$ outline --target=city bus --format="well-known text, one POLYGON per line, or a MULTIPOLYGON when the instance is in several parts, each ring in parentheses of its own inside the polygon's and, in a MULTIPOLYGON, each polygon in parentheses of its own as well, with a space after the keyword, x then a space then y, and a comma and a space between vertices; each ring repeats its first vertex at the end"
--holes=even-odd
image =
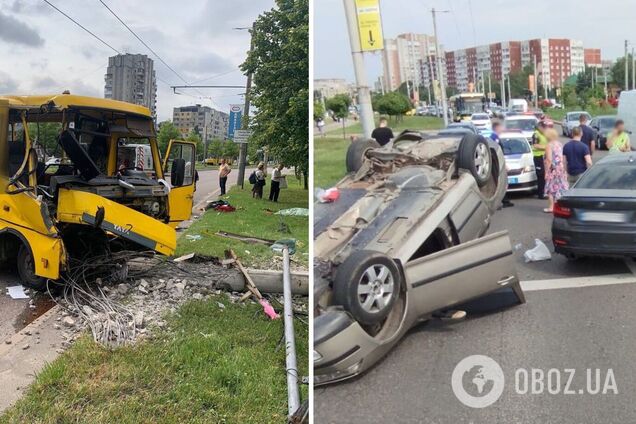
POLYGON ((474 113, 484 112, 487 102, 485 95, 482 93, 467 92, 465 93, 461 93, 451 96, 449 100, 451 109, 452 107, 455 122, 457 122, 470 119, 471 115, 474 113))

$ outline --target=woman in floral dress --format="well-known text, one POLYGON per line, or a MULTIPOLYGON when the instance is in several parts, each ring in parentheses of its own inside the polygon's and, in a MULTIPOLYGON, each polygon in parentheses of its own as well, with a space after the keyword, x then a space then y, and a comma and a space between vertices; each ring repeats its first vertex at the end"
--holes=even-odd
POLYGON ((567 175, 564 168, 562 146, 559 140, 558 134, 552 127, 546 131, 545 135, 548 140, 545 153, 545 194, 548 198, 549 204, 548 208, 543 210, 547 213, 552 213, 554 204, 563 194, 568 188, 567 175))

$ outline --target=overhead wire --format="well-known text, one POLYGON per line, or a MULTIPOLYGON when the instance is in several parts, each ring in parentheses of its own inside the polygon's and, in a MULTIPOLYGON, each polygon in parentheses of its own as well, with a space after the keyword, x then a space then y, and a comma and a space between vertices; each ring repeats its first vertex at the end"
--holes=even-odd
POLYGON ((61 14, 78 26, 86 32, 98 40, 103 44, 112 50, 121 55, 121 52, 108 43, 91 31, 85 27, 76 20, 61 10, 53 4, 48 0, 42 0, 46 3, 61 14))

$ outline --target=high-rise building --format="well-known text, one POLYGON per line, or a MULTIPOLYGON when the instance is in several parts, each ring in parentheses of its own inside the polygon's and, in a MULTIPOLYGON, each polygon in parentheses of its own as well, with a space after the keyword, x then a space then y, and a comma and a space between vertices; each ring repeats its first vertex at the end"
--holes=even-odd
POLYGON ((508 41, 470 48, 463 49, 445 53, 448 85, 460 91, 470 90, 479 86, 483 77, 489 74, 496 80, 501 80, 502 76, 519 71, 526 66, 534 66, 536 60, 538 82, 549 87, 559 87, 570 76, 584 70, 585 66, 600 66, 600 49, 584 49, 582 41, 567 39, 533 39, 522 41, 508 41), (584 54, 584 50, 589 52, 584 54))
POLYGON ((105 87, 104 94, 105 98, 119 100, 147 107, 156 117, 156 94, 157 90, 156 77, 153 65, 153 60, 144 55, 138 54, 121 54, 109 58, 109 63, 105 77, 105 87))
POLYGON ((320 92, 324 98, 329 98, 333 97, 338 94, 353 94, 355 91, 352 85, 348 83, 345 79, 335 78, 325 78, 321 79, 314 79, 314 91, 320 92))
MULTIPOLYGON (((395 39, 385 39, 385 46, 382 53, 382 57, 384 76, 384 86, 385 90, 392 91, 400 87, 400 85, 407 81, 412 85, 416 87, 430 85, 431 66, 435 67, 434 56, 435 58, 435 37, 424 34, 407 33, 398 35, 395 39), (422 62, 429 64, 428 70, 423 67, 422 62), (432 63, 429 63, 432 57, 433 59, 432 63)), ((432 72, 436 72, 433 68, 432 72)))
POLYGON ((173 123, 180 132, 182 137, 185 138, 193 131, 199 134, 204 143, 209 143, 215 139, 224 140, 227 134, 229 121, 229 114, 217 110, 210 107, 198 104, 193 106, 189 106, 177 107, 173 109, 173 123))

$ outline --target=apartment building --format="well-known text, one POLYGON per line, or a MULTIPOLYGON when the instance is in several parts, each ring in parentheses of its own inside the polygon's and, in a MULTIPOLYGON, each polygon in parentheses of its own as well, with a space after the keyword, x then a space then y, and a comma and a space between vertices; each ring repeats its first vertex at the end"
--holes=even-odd
POLYGON ((435 57, 435 37, 424 34, 405 33, 399 35, 393 39, 385 39, 385 47, 382 53, 382 57, 384 84, 384 88, 389 91, 395 90, 402 84, 407 81, 416 86, 429 85, 431 74, 435 72, 435 61, 430 59, 435 57))
POLYGON ((156 116, 156 96, 157 90, 156 77, 154 69, 153 60, 144 55, 138 54, 121 54, 109 58, 109 63, 105 77, 104 97, 108 99, 120 100, 139 105, 149 108, 153 116, 156 116))
POLYGON ((210 107, 197 104, 198 105, 178 107, 173 109, 173 123, 185 139, 192 131, 196 131, 200 135, 203 142, 208 143, 215 139, 224 140, 227 133, 229 122, 229 114, 217 110, 210 107))
POLYGON ((326 78, 322 79, 314 79, 314 91, 320 92, 324 98, 330 98, 338 94, 353 94, 354 91, 352 85, 348 83, 345 79, 333 78, 326 78))
POLYGON ((522 41, 509 41, 446 52, 445 56, 447 73, 446 77, 448 85, 462 91, 468 91, 478 86, 483 75, 491 74, 492 78, 500 81, 503 76, 520 70, 527 65, 533 66, 536 59, 538 81, 550 87, 559 87, 570 76, 583 71, 586 65, 593 66, 600 66, 601 49, 584 49, 582 41, 577 40, 565 39, 533 39, 522 41))

